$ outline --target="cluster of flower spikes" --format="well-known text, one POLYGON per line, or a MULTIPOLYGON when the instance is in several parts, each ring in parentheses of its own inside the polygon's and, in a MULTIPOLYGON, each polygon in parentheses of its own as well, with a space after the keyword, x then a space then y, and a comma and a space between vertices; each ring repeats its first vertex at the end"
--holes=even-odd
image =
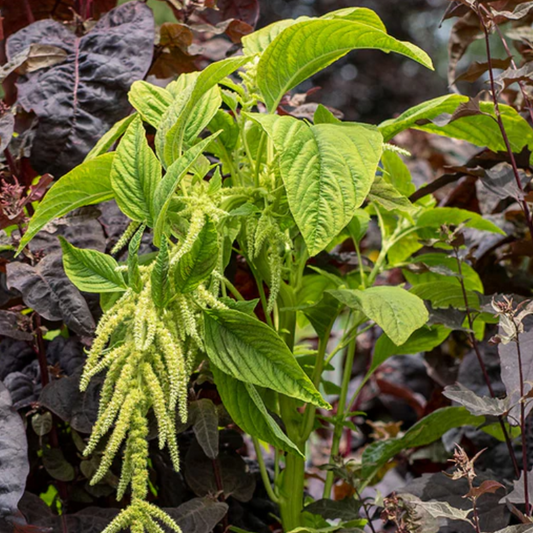
MULTIPOLYGON (((85 390, 93 376, 107 370, 101 393, 98 417, 84 455, 93 453, 104 436, 112 429, 104 450, 99 467, 90 484, 96 484, 105 476, 120 448, 124 448, 121 474, 116 497, 121 499, 131 485, 131 504, 110 523, 103 533, 116 533, 130 526, 132 533, 163 533, 159 522, 179 533, 180 527, 164 511, 146 501, 148 490, 148 411, 152 408, 157 419, 160 449, 167 445, 174 468, 179 471, 179 453, 176 438, 176 409, 183 423, 187 420, 188 381, 199 352, 203 349, 201 338, 201 307, 221 308, 225 306, 217 299, 220 274, 216 272, 208 289, 203 283, 189 294, 177 294, 162 308, 153 303, 152 276, 155 266, 139 266, 140 278, 139 290, 128 289, 122 296, 101 318, 96 331, 96 337, 89 352, 80 385, 81 390, 85 390)), ((197 198, 196 208, 189 208, 190 222, 188 232, 179 244, 173 246, 170 251, 170 265, 175 264, 189 251, 209 216, 215 218, 221 215, 210 200, 197 198)))
POLYGON ((280 290, 282 280, 283 260, 285 250, 293 245, 287 235, 283 232, 275 218, 270 212, 270 207, 267 207, 258 219, 249 216, 246 229, 247 239, 247 248, 250 259, 254 259, 258 257, 266 243, 267 254, 270 272, 270 281, 269 288, 270 290, 267 307, 267 312, 270 313, 273 309, 280 290))

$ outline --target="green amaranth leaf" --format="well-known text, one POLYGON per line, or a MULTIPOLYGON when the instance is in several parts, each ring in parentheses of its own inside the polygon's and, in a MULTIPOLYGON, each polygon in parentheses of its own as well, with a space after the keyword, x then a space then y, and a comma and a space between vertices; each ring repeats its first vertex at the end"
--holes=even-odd
POLYGON ((396 345, 402 345, 414 331, 425 325, 429 316, 423 301, 419 298, 400 287, 378 286, 362 290, 341 289, 328 291, 331 295, 350 308, 361 312, 370 319, 377 323, 396 345))
POLYGON ((133 114, 126 117, 115 124, 113 126, 109 131, 105 133, 87 155, 84 162, 86 162, 106 153, 112 146, 124 133, 132 122, 136 118, 137 114, 133 114))
POLYGON ((175 270, 174 279, 178 290, 182 293, 192 292, 208 277, 216 266, 218 258, 218 234, 212 221, 208 221, 203 227, 193 245, 192 249, 181 258, 175 270))
POLYGON ((166 239, 162 239, 159 252, 151 275, 151 290, 152 298, 156 306, 162 308, 169 299, 169 295, 167 291, 168 282, 169 260, 168 245, 166 239))
MULTIPOLYGON (((460 105, 468 102, 468 97, 454 94, 430 100, 408 110, 395 119, 388 120, 380 124, 379 128, 386 142, 402 131, 411 128, 467 141, 477 146, 486 147, 493 151, 506 151, 506 147, 501 135, 497 122, 489 116, 483 115, 466 116, 456 120, 444 126, 438 126, 430 121, 444 114, 451 116, 460 105)), ((504 105, 500 105, 504 125, 513 151, 519 154, 525 146, 533 147, 533 130, 514 108, 504 105)), ((494 105, 489 102, 480 102, 480 110, 494 116, 494 105)))
POLYGON ((259 394, 253 385, 242 382, 223 372, 213 365, 211 368, 217 388, 225 407, 235 423, 244 431, 250 435, 270 444, 276 448, 302 456, 303 454, 281 429, 269 413, 259 394))
POLYGON ((259 122, 272 139, 277 150, 281 153, 279 167, 286 190, 290 209, 307 245, 310 255, 315 255, 326 247, 331 241, 351 220, 356 210, 364 202, 374 179, 382 148, 382 138, 378 131, 371 126, 353 123, 308 125, 304 122, 287 116, 282 117, 265 115, 249 114, 250 118, 259 122))
POLYGON ((497 233, 505 236, 505 232, 493 223, 481 216, 480 214, 463 209, 447 207, 437 207, 425 210, 417 219, 416 224, 419 227, 430 227, 439 228, 444 224, 456 226, 464 223, 466 227, 488 232, 497 233))
POLYGON ((142 225, 136 232, 130 241, 128 248, 128 258, 127 262, 128 272, 128 283, 130 287, 138 293, 142 291, 142 282, 140 274, 138 253, 143 235, 146 227, 142 225))
POLYGON ((325 408, 330 408, 329 404, 324 400, 299 365, 283 340, 268 326, 250 315, 234 310, 212 310, 204 311, 206 349, 211 362, 222 371, 237 379, 259 386, 269 388, 285 395, 325 408))
POLYGON ((83 163, 65 175, 53 185, 44 198, 39 204, 21 241, 17 253, 19 253, 44 226, 51 221, 64 215, 82 206, 92 205, 112 199, 113 195, 110 179, 110 175, 114 154, 109 152, 83 163))
POLYGON ((157 129, 164 113, 172 105, 174 98, 168 90, 140 80, 133 83, 129 92, 128 97, 131 104, 139 113, 145 122, 157 129))
POLYGON ((431 60, 427 54, 413 44, 396 40, 387 34, 383 27, 353 19, 332 18, 326 19, 305 20, 285 28, 268 46, 261 56, 257 68, 257 83, 269 111, 274 111, 284 94, 308 78, 355 49, 377 49, 387 52, 396 52, 411 58, 427 67, 432 68, 431 60))
POLYGON ((368 446, 363 453, 363 470, 362 474, 364 478, 370 478, 394 456, 403 450, 427 445, 442 437, 442 435, 451 429, 467 425, 478 426, 484 422, 485 418, 471 415, 464 407, 446 407, 435 411, 418 422, 407 431, 402 437, 375 442, 368 446))
POLYGON ((111 183, 117 203, 122 212, 127 215, 130 219, 141 222, 146 222, 149 226, 153 226, 154 216, 152 209, 152 201, 156 188, 161 180, 162 172, 161 166, 157 158, 149 146, 147 141, 144 127, 138 115, 127 130, 117 149, 111 172, 111 183))
POLYGON ((153 205, 152 210, 156 217, 154 228, 154 242, 157 247, 163 237, 166 221, 166 215, 171 201, 179 184, 183 178, 206 149, 211 142, 219 135, 217 133, 203 140, 188 150, 176 161, 169 167, 164 177, 159 183, 153 196, 153 205))
MULTIPOLYGON (((439 281, 433 281, 417 284, 410 289, 411 293, 416 295, 421 299, 429 301, 434 309, 445 309, 451 306, 453 309, 466 310, 464 295, 459 284, 443 280, 439 281)), ((479 309, 479 298, 477 294, 470 290, 466 290, 468 305, 469 309, 479 309)))
POLYGON ((178 159, 183 150, 187 149, 194 139, 210 121, 220 105, 220 94, 216 86, 220 81, 251 60, 251 57, 241 56, 227 59, 213 63, 198 74, 190 75, 183 75, 178 79, 177 84, 183 84, 183 90, 176 97, 175 101, 167 110, 162 118, 156 138, 156 148, 165 167, 169 166, 178 159), (213 89, 215 90, 201 103, 204 96, 213 89), (213 103, 214 98, 218 104, 215 110, 213 103), (179 81, 183 78, 184 82, 179 81))
POLYGON ((63 253, 63 263, 66 273, 69 278, 79 290, 92 293, 99 293, 116 292, 127 288, 123 277, 117 269, 119 265, 114 258, 109 255, 94 250, 77 248, 60 236, 60 240, 63 253))

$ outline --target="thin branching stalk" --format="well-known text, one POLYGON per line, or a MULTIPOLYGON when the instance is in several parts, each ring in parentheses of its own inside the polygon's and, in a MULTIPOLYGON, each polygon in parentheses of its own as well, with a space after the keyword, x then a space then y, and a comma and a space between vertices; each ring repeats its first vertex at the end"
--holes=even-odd
MULTIPOLYGON (((483 11, 490 17, 494 27, 496 30, 499 36, 503 46, 507 54, 511 61, 511 65, 514 70, 519 70, 514 60, 513 55, 510 50, 507 42, 498 24, 496 23, 492 14, 483 4, 479 4, 479 8, 483 11)), ((524 83, 522 81, 518 81, 519 86, 527 108, 529 113, 530 118, 533 125, 533 106, 530 98, 526 91, 524 83)))
POLYGON ((526 516, 529 516, 530 512, 530 504, 528 480, 527 442, 525 403, 524 398, 525 394, 524 385, 524 379, 522 362, 522 358, 519 333, 518 328, 515 323, 516 333, 516 345, 518 358, 520 387, 520 421, 521 431, 522 453, 522 462, 524 486, 525 512, 526 516))
MULTIPOLYGON (((454 246, 454 251, 457 264, 459 277, 458 278, 460 284, 465 306, 466 314, 469 327, 469 334, 470 341, 475 353, 491 398, 496 398, 494 390, 479 348, 479 346, 473 329, 474 323, 470 310, 462 269, 462 265, 458 248, 454 246)), ((513 446, 502 416, 500 415, 498 418, 515 472, 515 476, 519 477, 520 471, 513 446)))
MULTIPOLYGON (((489 32, 485 21, 479 7, 479 3, 477 3, 477 14, 484 33, 489 76, 491 89, 490 91, 494 106, 494 111, 496 116, 496 120, 500 130, 511 164, 517 187, 522 194, 524 191, 520 178, 518 168, 502 118, 497 95, 493 70, 492 58, 490 45, 489 32)), ((519 201, 522 208, 530 234, 533 241, 533 222, 530 210, 526 201, 522 197, 519 201)))

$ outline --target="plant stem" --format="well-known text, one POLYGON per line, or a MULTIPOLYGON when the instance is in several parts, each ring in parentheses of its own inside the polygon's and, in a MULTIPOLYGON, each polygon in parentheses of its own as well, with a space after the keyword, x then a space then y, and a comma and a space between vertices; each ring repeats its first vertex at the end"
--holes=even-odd
POLYGON ((272 487, 265 464, 264 460, 258 439, 252 436, 252 439, 259 467, 262 480, 266 491, 270 499, 275 503, 279 503, 279 499, 275 493, 272 487))
MULTIPOLYGON (((479 4, 480 9, 482 9, 487 15, 491 17, 494 26, 499 36, 503 46, 508 56, 511 60, 511 65, 514 70, 519 70, 514 60, 513 55, 510 50, 506 40, 500 29, 499 25, 495 22, 493 17, 489 10, 483 5, 479 4)), ((522 95, 526 104, 532 124, 533 124, 533 107, 530 98, 525 89, 525 85, 522 81, 518 81, 518 84, 521 90, 522 95)))
MULTIPOLYGON (((522 194, 524 192, 515 158, 502 119, 497 96, 493 70, 489 36, 489 32, 480 10, 478 1, 478 7, 477 14, 484 32, 487 58, 489 69, 488 68, 491 90, 491 94, 493 101, 496 118, 511 164, 517 187, 522 194)), ((527 203, 524 199, 520 199, 519 202, 522 208, 530 234, 533 241, 533 222, 529 208, 527 203)))
MULTIPOLYGON (((346 403, 356 349, 356 338, 349 345, 347 351, 344 368, 343 378, 341 386, 341 391, 337 407, 337 413, 335 419, 333 436, 330 457, 330 464, 332 464, 332 458, 338 455, 339 451, 341 437, 343 432, 346 409, 346 403)), ((323 498, 329 498, 334 480, 334 473, 328 470, 324 487, 323 498)))
MULTIPOLYGON (((454 252, 458 270, 459 277, 458 278, 461 288, 466 311, 466 314, 470 331, 469 333, 470 341, 474 350, 486 384, 490 394, 491 398, 496 398, 485 363, 484 363, 474 331, 474 322, 470 310, 463 274, 461 261, 458 248, 454 246, 454 252)), ((515 471, 515 475, 519 478, 519 468, 514 449, 503 418, 500 414, 498 418, 506 443, 511 460, 515 471)))
MULTIPOLYGON (((336 318, 335 315, 330 322, 323 336, 320 337, 318 351, 315 366, 313 371, 312 380, 314 385, 318 390, 324 366, 325 354, 331 331, 336 318)), ((306 441, 311 433, 313 428, 316 411, 316 406, 308 404, 305 411, 303 426, 303 431, 301 437, 303 441, 306 441)))
POLYGON ((35 333, 37 349, 38 361, 40 370, 41 378, 41 383, 44 388, 49 382, 48 365, 46 355, 46 351, 43 337, 41 327, 41 317, 36 313, 34 313, 34 319, 35 333))
POLYGON ((521 430, 522 452, 522 462, 524 486, 525 512, 526 516, 530 516, 530 505, 528 481, 527 441, 525 405, 524 397, 525 393, 524 388, 524 379, 520 344, 518 328, 516 328, 516 345, 518 358, 520 386, 520 420, 521 430))

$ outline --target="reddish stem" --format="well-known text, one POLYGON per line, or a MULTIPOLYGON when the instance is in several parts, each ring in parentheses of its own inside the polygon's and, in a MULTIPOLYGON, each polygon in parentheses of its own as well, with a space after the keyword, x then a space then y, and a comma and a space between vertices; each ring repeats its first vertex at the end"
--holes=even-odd
MULTIPOLYGON (((491 398, 495 398, 496 396, 491 383, 490 378, 481 354, 477 340, 475 336, 473 326, 474 326, 472 317, 470 311, 466 289, 463 276, 461 260, 459 256, 459 252, 458 248, 454 248, 455 256, 457 264, 459 277, 458 278, 460 284, 465 305, 466 313, 470 331, 469 333, 470 341, 475 353, 491 398)), ((515 475, 519 478, 520 472, 513 446, 502 416, 500 415, 498 418, 505 440, 512 463, 515 471, 515 475)))
POLYGON ((32 10, 30 2, 30 0, 23 0, 24 2, 24 7, 26 12, 26 16, 28 21, 28 25, 29 25, 35 22, 35 17, 32 10))
POLYGON ((527 441, 525 405, 524 398, 525 394, 524 387, 524 378, 522 364, 522 359, 520 346, 518 328, 516 334, 516 343, 519 367, 520 389, 520 420, 521 430, 522 452, 522 463, 524 483, 525 511, 526 516, 530 516, 530 505, 528 481, 527 441))
MULTIPOLYGON (((489 69, 488 68, 491 90, 491 94, 493 101, 496 118, 511 164, 517 187, 522 194, 524 191, 520 178, 518 169, 512 148, 503 123, 496 91, 492 62, 489 37, 489 33, 478 4, 478 9, 477 14, 485 36, 485 41, 487 58, 489 69)), ((531 238, 533 241, 533 222, 527 202, 523 198, 519 200, 526 219, 531 238)))
MULTIPOLYGON (((501 31, 500 27, 496 23, 489 10, 484 6, 480 4, 480 7, 487 15, 491 17, 494 26, 499 36, 505 50, 508 56, 511 60, 511 65, 514 70, 519 70, 515 62, 506 40, 504 36, 501 31)), ((525 89, 525 85, 521 80, 518 83, 529 113, 533 125, 533 107, 530 98, 525 89)))

